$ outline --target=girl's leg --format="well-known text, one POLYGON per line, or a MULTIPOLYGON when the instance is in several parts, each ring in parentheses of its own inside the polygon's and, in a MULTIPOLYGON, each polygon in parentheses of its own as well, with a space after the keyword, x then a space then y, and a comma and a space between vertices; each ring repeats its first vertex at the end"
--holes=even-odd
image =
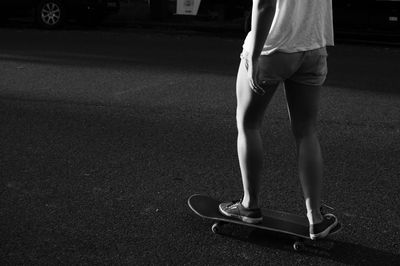
POLYGON ((319 141, 317 135, 317 119, 321 86, 309 86, 289 81, 285 82, 285 90, 287 101, 290 120, 293 133, 296 141, 297 148, 299 175, 303 190, 307 210, 307 214, 310 224, 318 223, 322 221, 322 217, 320 212, 322 183, 323 179, 323 163, 319 141))
POLYGON ((263 117, 266 109, 274 93, 279 86, 279 82, 269 85, 265 87, 266 93, 262 96, 256 94, 251 90, 247 76, 247 71, 245 67, 245 61, 242 60, 239 68, 236 87, 237 97, 237 111, 236 115, 238 132, 237 147, 244 192, 244 196, 242 202, 243 206, 247 208, 258 208, 258 196, 260 176, 263 168, 263 150, 260 130, 263 117))

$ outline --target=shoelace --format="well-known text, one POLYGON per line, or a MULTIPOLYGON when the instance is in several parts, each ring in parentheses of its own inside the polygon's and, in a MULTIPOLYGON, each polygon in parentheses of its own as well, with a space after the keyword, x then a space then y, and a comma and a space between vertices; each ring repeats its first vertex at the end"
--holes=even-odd
POLYGON ((237 200, 232 201, 232 202, 228 207, 228 208, 232 209, 231 208, 236 206, 241 203, 241 199, 237 200))

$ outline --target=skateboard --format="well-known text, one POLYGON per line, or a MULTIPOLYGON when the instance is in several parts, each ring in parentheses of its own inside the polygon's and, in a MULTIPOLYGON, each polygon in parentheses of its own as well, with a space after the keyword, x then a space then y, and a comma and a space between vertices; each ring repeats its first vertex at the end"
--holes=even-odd
MULTIPOLYGON (((220 202, 208 196, 196 194, 189 197, 188 204, 192 211, 203 218, 212 220, 213 222, 211 229, 214 234, 221 234, 221 229, 226 223, 235 224, 246 226, 263 230, 278 232, 295 237, 296 239, 293 245, 293 249, 297 251, 302 250, 305 245, 304 240, 311 240, 309 233, 309 225, 308 220, 305 216, 301 216, 289 213, 262 208, 263 220, 260 224, 250 224, 234 218, 227 217, 220 213, 219 208, 220 202)), ((332 231, 330 234, 337 233, 341 228, 340 222, 332 231)))

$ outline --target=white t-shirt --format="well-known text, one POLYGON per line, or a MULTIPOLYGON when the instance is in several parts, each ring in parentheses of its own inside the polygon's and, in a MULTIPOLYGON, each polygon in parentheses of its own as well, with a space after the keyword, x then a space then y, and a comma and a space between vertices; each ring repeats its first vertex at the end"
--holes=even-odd
MULTIPOLYGON (((311 50, 327 46, 334 46, 333 27, 332 0, 277 0, 275 16, 272 23, 268 36, 261 54, 266 55, 270 54, 276 51, 286 52, 288 53, 311 50)), ((243 45, 244 50, 249 51, 250 43, 250 36, 253 32, 250 31, 243 45)))

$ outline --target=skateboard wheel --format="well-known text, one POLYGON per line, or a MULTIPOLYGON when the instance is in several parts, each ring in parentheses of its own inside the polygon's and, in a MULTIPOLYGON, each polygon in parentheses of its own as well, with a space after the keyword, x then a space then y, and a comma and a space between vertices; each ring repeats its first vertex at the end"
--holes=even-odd
POLYGON ((304 244, 298 241, 296 241, 293 245, 293 249, 296 251, 300 251, 304 248, 304 244))
POLYGON ((221 230, 221 223, 217 222, 216 222, 212 225, 211 229, 214 234, 220 234, 221 230))

